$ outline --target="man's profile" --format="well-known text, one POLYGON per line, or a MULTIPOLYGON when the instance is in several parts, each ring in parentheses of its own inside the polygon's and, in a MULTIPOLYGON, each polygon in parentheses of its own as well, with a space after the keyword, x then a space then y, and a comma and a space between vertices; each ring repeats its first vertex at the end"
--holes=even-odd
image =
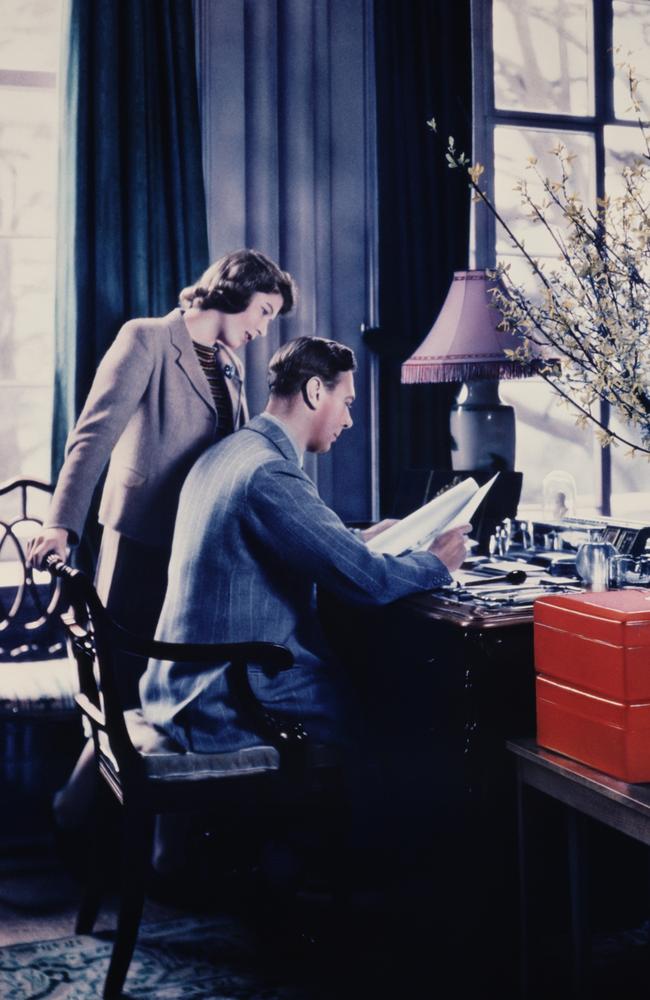
MULTIPOLYGON (((167 592, 157 632, 159 639, 176 642, 272 641, 286 645, 295 657, 295 666, 270 681, 252 667, 250 680, 259 697, 274 714, 303 722, 309 734, 319 742, 338 742, 342 739, 346 687, 342 672, 326 642, 316 611, 316 585, 346 601, 359 604, 385 604, 415 591, 429 590, 450 582, 449 570, 457 568, 464 558, 467 526, 441 535, 427 551, 396 557, 370 552, 362 535, 353 533, 320 498, 315 485, 301 468, 303 452, 325 453, 352 422, 350 411, 354 398, 354 355, 350 349, 332 340, 300 337, 279 348, 269 365, 270 395, 266 410, 240 431, 205 452, 191 470, 182 491, 176 523, 167 592)), ((229 751, 259 743, 259 737, 243 728, 225 682, 223 663, 201 669, 179 662, 151 661, 140 685, 144 715, 188 749, 200 752, 229 751)), ((364 533, 369 538, 381 525, 364 533)))

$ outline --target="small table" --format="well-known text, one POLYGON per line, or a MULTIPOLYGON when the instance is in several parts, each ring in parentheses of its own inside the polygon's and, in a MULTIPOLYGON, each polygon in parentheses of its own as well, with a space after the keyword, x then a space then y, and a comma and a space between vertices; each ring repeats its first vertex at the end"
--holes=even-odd
POLYGON ((506 747, 516 758, 518 818, 518 840, 520 891, 522 995, 528 996, 528 878, 525 803, 525 788, 532 787, 567 806, 569 825, 569 863, 574 996, 584 995, 587 987, 590 945, 586 918, 586 873, 579 841, 580 836, 579 821, 581 815, 585 815, 650 846, 650 784, 629 784, 573 760, 539 747, 534 740, 507 741, 506 747))

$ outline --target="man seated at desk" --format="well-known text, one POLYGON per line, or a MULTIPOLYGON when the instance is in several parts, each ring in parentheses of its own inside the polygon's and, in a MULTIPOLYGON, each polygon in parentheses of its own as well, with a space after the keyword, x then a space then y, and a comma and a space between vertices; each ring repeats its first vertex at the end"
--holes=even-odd
MULTIPOLYGON (((301 468, 303 452, 326 453, 344 429, 351 428, 355 361, 352 350, 332 340, 300 337, 279 348, 269 365, 270 395, 266 410, 235 434, 205 452, 192 469, 183 488, 176 521, 167 592, 157 631, 158 639, 175 642, 207 642, 270 641, 286 645, 295 656, 295 665, 271 680, 252 667, 250 683, 272 713, 303 722, 311 738, 322 743, 342 742, 345 728, 346 686, 342 671, 328 647, 317 616, 315 596, 316 585, 351 603, 384 605, 412 592, 429 590, 450 583, 450 573, 464 561, 467 526, 440 535, 429 550, 396 557, 371 552, 364 543, 385 524, 354 534, 320 498, 314 484, 301 468)), ((232 751, 261 742, 243 728, 225 682, 223 663, 201 669, 179 662, 151 661, 140 683, 143 710, 148 720, 165 730, 183 747, 198 752, 232 751)))

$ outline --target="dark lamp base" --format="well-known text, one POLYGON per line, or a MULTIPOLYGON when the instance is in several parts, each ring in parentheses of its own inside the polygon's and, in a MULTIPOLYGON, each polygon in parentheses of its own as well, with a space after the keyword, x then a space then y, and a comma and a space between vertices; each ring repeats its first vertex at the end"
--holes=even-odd
POLYGON ((451 462, 454 470, 491 468, 495 470, 512 471, 515 466, 515 416, 513 407, 502 403, 499 397, 498 381, 494 380, 467 381, 460 390, 458 398, 451 411, 450 430, 452 441, 451 462))

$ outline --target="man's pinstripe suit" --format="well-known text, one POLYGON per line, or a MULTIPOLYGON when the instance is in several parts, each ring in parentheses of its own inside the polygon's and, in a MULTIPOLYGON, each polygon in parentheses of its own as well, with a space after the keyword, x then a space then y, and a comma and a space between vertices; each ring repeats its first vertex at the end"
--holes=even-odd
MULTIPOLYGON (((371 552, 321 500, 313 483, 303 471, 294 445, 279 423, 262 414, 236 433, 204 453, 191 470, 181 493, 169 570, 169 583, 157 633, 159 639, 176 642, 229 642, 261 640, 286 644, 295 656, 296 666, 270 681, 252 667, 251 682, 270 709, 303 720, 311 736, 322 742, 341 740, 346 699, 344 677, 325 641, 317 616, 315 600, 316 584, 350 603, 386 604, 412 592, 431 589, 451 581, 445 566, 428 551, 395 558, 371 552)), ((241 727, 223 679, 223 665, 200 666, 151 660, 139 686, 145 715, 187 748, 205 752, 233 750, 260 742, 241 727)))

